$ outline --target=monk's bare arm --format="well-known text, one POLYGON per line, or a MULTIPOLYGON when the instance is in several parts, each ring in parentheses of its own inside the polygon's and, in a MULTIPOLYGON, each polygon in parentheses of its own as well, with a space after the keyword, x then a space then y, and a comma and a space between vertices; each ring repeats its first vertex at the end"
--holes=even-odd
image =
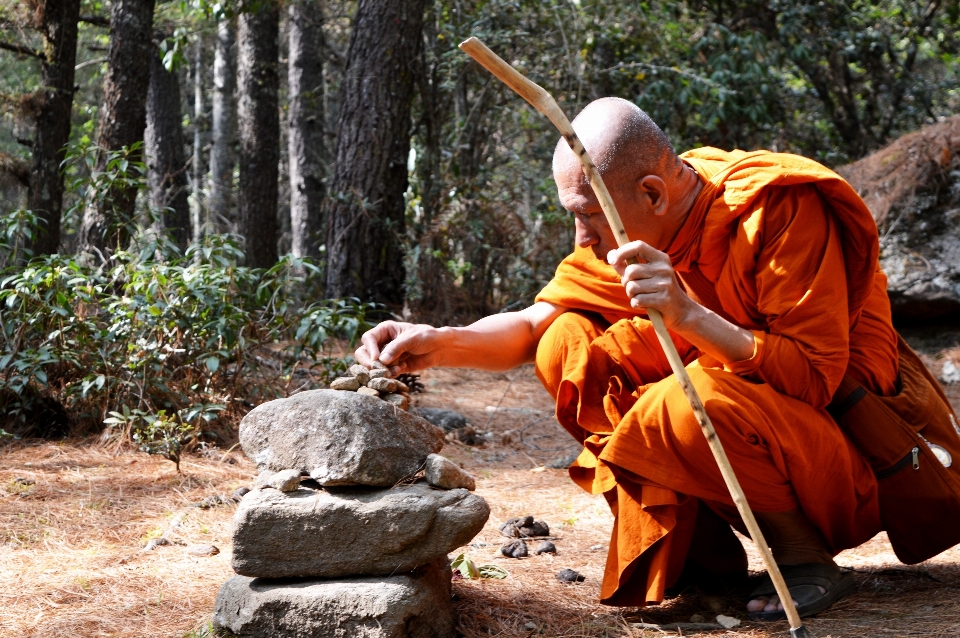
POLYGON ((735 325, 691 299, 677 281, 669 256, 642 242, 629 243, 610 253, 607 260, 619 273, 627 295, 631 300, 631 305, 637 309, 654 308, 660 312, 668 328, 694 345, 703 352, 726 364, 749 359, 755 355, 756 345, 754 336, 750 331, 735 325), (629 258, 637 259, 640 263, 626 264, 629 258))
POLYGON ((394 374, 417 371, 431 367, 459 367, 489 370, 506 370, 534 360, 538 342, 549 325, 566 309, 546 302, 539 302, 521 311, 491 315, 465 327, 440 327, 391 321, 384 322, 364 334, 361 339, 362 345, 356 352, 356 359, 368 367, 375 359, 389 366, 394 374))

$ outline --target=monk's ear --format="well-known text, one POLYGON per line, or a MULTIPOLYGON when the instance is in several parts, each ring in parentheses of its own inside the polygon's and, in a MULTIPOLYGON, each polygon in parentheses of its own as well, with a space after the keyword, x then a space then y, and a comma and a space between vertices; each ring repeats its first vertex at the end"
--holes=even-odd
POLYGON ((666 214, 669 205, 667 188, 663 179, 656 175, 647 175, 639 180, 638 185, 638 189, 641 195, 645 197, 650 203, 652 213, 659 216, 666 214))

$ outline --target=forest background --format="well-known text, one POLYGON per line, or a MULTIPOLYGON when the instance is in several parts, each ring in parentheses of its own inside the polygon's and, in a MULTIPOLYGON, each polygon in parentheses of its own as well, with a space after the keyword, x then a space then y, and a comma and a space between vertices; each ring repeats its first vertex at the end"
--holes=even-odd
POLYGON ((350 341, 372 321, 387 315, 453 324, 529 304, 573 244, 573 219, 560 207, 549 169, 557 134, 546 121, 455 48, 458 42, 475 35, 554 95, 570 117, 597 97, 616 95, 633 101, 650 113, 681 151, 702 145, 799 153, 834 167, 862 157, 900 135, 959 112, 960 3, 941 0, 688 0, 677 2, 590 0, 394 1, 0 0, 0 438, 101 431, 105 441, 137 440, 143 448, 177 459, 182 447, 201 445, 206 423, 225 416, 228 423, 260 401, 323 385, 346 365, 335 339, 350 341))

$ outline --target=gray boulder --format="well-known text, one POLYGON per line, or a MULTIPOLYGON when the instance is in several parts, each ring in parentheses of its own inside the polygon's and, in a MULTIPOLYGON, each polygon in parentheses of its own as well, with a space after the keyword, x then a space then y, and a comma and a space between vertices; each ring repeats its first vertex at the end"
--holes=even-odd
POLYGON ((285 493, 274 490, 259 490, 247 495, 238 506, 234 521, 232 566, 238 574, 271 578, 300 577, 337 577, 360 575, 387 575, 407 571, 430 562, 467 543, 483 528, 490 511, 486 501, 464 489, 438 490, 421 483, 387 489, 351 488, 306 489, 285 493))
POLYGON ((216 626, 226 628, 241 638, 304 638, 316 636, 343 638, 445 638, 454 636, 455 616, 451 601, 451 570, 445 558, 410 573, 383 577, 354 578, 329 581, 323 580, 274 581, 235 575, 222 586, 217 596, 213 621, 216 626))
POLYGON ((350 485, 391 486, 419 471, 428 455, 439 451, 443 445, 443 432, 422 419, 374 397, 332 390, 316 390, 299 393, 289 398, 264 403, 247 414, 240 424, 240 443, 246 455, 255 462, 260 471, 294 469, 307 473, 320 484, 326 486, 350 485))
POLYGON ((867 204, 877 223, 880 237, 880 264, 888 278, 887 286, 893 313, 899 318, 924 320, 960 311, 960 116, 955 115, 898 139, 886 147, 852 164, 838 168, 837 172, 850 182, 867 204))
POLYGON ((452 410, 437 408, 431 408, 421 407, 416 409, 418 414, 432 424, 443 429, 446 432, 448 432, 466 427, 467 423, 466 417, 459 413, 452 410))

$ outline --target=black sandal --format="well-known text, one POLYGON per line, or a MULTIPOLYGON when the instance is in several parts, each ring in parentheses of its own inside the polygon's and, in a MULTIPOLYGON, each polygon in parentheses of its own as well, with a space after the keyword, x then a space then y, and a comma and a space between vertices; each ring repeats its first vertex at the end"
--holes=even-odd
MULTIPOLYGON (((797 603, 797 611, 801 617, 811 616, 826 609, 856 589, 855 581, 851 573, 841 571, 833 565, 817 563, 807 563, 796 565, 783 565, 780 569, 793 598, 797 603), (818 587, 822 587, 825 591, 821 593, 818 587)), ((765 575, 763 582, 750 594, 750 600, 765 596, 770 597, 777 593, 769 575, 765 575)), ((751 620, 770 621, 784 620, 787 616, 783 610, 764 612, 749 612, 748 616, 751 620)))

